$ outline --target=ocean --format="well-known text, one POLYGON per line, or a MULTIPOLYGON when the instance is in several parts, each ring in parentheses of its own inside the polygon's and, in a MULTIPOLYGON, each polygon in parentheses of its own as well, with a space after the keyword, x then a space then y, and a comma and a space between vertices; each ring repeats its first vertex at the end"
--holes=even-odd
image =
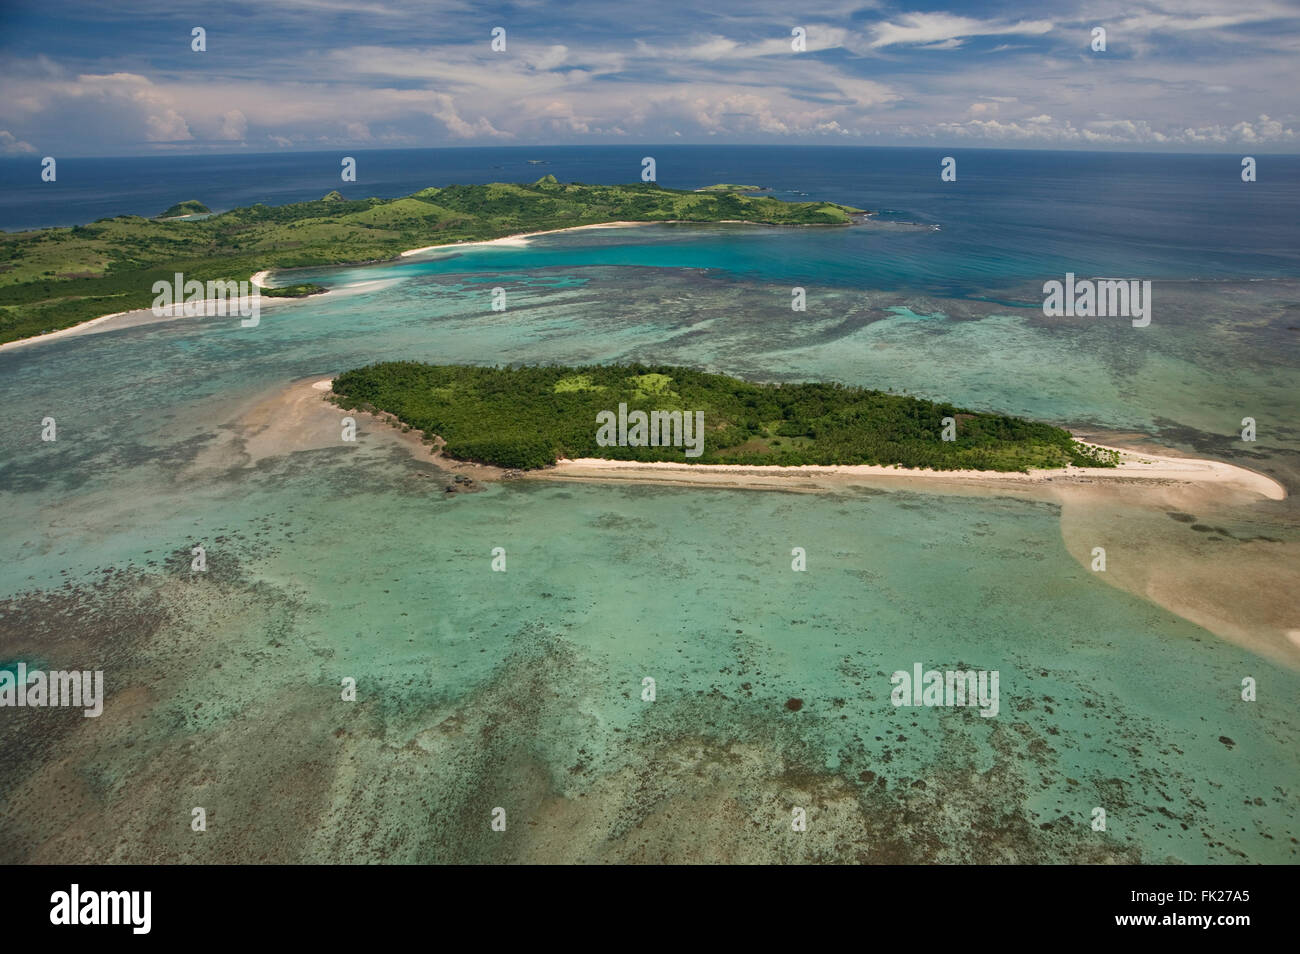
POLYGON ((833 230, 664 225, 541 236, 527 245, 437 251, 399 263, 298 271, 334 293, 266 309, 255 330, 221 318, 146 322, 0 352, 0 497, 0 660, 106 672, 104 715, 9 709, 0 724, 0 861, 337 861, 660 860, 971 862, 1295 862, 1300 754, 1300 668, 1278 619, 1294 611, 1300 530, 1300 240, 1300 158, 1259 156, 1259 182, 1241 183, 1239 157, 904 149, 654 146, 357 152, 359 183, 339 183, 335 154, 60 160, 57 183, 42 184, 32 160, 0 160, 0 223, 6 230, 146 213, 195 197, 215 209, 344 194, 398 196, 431 185, 502 180, 634 181, 647 154, 667 187, 752 182, 785 199, 826 199, 878 211, 871 225, 833 230), (1242 465, 1277 477, 1293 495, 1283 502, 1231 502, 1213 513, 1111 511, 1085 520, 1049 500, 904 489, 801 493, 517 481, 447 496, 446 475, 364 424, 360 443, 267 447, 258 435, 288 433, 278 396, 300 382, 392 358, 472 363, 640 361, 691 365, 759 380, 837 380, 1034 418, 1242 465), (1197 577, 1231 579, 1254 597, 1227 636, 1167 607, 1195 601, 1161 584, 1137 593, 1088 570, 1072 549, 1103 525, 1117 575, 1139 551, 1172 554, 1197 577), (1069 273, 1154 281, 1153 323, 1044 318, 1041 284, 1069 273), (1000 671, 1001 712, 892 706, 890 674, 916 665, 1000 671), (192 806, 208 809, 209 838, 190 832, 192 806), (939 181, 942 156, 958 158, 957 182, 939 181), (790 311, 791 287, 807 288, 808 311, 790 311), (1257 442, 1238 439, 1244 416, 1260 422, 1257 442), (209 571, 189 570, 194 545, 205 545, 209 571), (509 291, 506 313, 489 309, 493 286, 509 291), (791 807, 808 809, 808 831, 791 830, 791 807), (791 571, 792 548, 808 551, 808 571, 791 571), (57 419, 58 441, 39 440, 45 417, 57 419), (509 554, 506 573, 490 569, 494 547, 509 554), (506 809, 506 832, 489 828, 493 808, 506 809), (341 700, 342 679, 356 679, 357 701, 341 700), (1256 702, 1240 698, 1245 677, 1260 687, 1256 702))

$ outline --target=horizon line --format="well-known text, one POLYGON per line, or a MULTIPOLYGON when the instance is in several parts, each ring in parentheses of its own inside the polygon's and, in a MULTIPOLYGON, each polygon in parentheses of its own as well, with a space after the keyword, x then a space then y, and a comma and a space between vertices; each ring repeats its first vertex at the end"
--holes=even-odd
MULTIPOLYGON (((1300 152, 1276 152, 1265 149, 1252 150, 1245 146, 1239 150, 1206 152, 1182 149, 1142 150, 1104 148, 1061 148, 1056 146, 888 145, 879 144, 819 143, 801 144, 756 142, 699 143, 674 142, 642 143, 577 143, 534 145, 506 144, 468 144, 425 146, 343 146, 319 149, 283 149, 261 152, 244 151, 212 152, 200 149, 189 151, 107 154, 54 154, 59 159, 180 159, 196 157, 227 158, 297 155, 336 155, 342 152, 420 152, 446 150, 467 150, 620 149, 639 150, 655 148, 706 148, 711 149, 744 148, 853 150, 933 150, 941 152, 1038 152, 1077 155, 1156 156, 1191 156, 1214 157, 1258 155, 1287 158, 1300 158, 1300 152)), ((43 159, 35 152, 19 156, 0 156, 0 161, 31 161, 39 163, 43 159)))

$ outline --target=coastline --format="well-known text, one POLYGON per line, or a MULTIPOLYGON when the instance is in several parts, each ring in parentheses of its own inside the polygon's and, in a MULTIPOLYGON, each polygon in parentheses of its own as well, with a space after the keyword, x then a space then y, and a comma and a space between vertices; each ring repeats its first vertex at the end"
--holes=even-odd
POLYGON ((128 315, 133 312, 128 311, 105 314, 65 328, 7 342, 0 343, 0 351, 18 348, 27 345, 84 333, 89 329, 113 319, 128 315))
MULTIPOLYGON (((114 320, 140 318, 129 323, 122 321, 124 327, 170 321, 185 317, 195 318, 224 317, 217 315, 185 315, 184 308, 188 305, 197 305, 203 307, 228 304, 214 299, 206 299, 196 303, 178 303, 167 307, 161 315, 154 314, 152 308, 143 308, 107 314, 61 329, 26 338, 0 343, 0 352, 66 337, 73 337, 92 333, 92 329, 114 320)), ((259 309, 301 299, 260 297, 259 309)), ((252 277, 263 277, 268 273, 264 271, 252 277)), ((236 313, 223 316, 239 318, 236 313)), ((102 331, 113 330, 104 327, 102 331)))
MULTIPOLYGON (((69 327, 26 338, 0 343, 0 352, 65 337, 72 337, 93 333, 92 329, 120 318, 120 327, 128 327, 172 321, 185 317, 195 318, 222 317, 217 315, 184 315, 183 304, 175 304, 163 310, 163 314, 155 315, 151 308, 136 309, 103 315, 69 327)), ((385 280, 373 280, 354 284, 308 296, 314 300, 362 290, 383 284, 385 280)), ((306 300, 302 298, 259 296, 259 309, 306 300)), ((266 282, 273 269, 259 271, 250 276, 249 283, 260 289, 271 287, 266 282)), ((220 303, 212 298, 195 304, 202 306, 215 306, 220 303)), ((114 328, 101 328, 103 332, 114 328)))
POLYGON ((507 472, 505 468, 445 457, 441 451, 445 443, 440 437, 426 443, 423 431, 413 428, 406 430, 395 415, 354 410, 343 411, 331 402, 332 378, 312 378, 298 380, 285 388, 256 396, 229 421, 230 426, 222 443, 204 451, 196 465, 197 469, 227 467, 232 459, 247 467, 266 459, 307 450, 319 450, 338 446, 338 422, 344 414, 373 426, 358 430, 361 437, 373 436, 380 441, 402 448, 416 461, 435 464, 440 470, 467 475, 484 482, 499 480, 507 472))
MULTIPOLYGON (((746 220, 720 220, 706 221, 684 220, 619 220, 613 221, 529 232, 517 233, 492 239, 469 242, 457 242, 434 245, 399 252, 398 259, 441 250, 494 246, 517 247, 527 247, 529 239, 537 236, 598 229, 615 229, 659 225, 706 225, 729 224, 760 226, 776 228, 791 228, 808 227, 801 224, 776 224, 746 220)), ((829 227, 838 226, 842 223, 824 223, 829 227)), ((812 228, 824 224, 814 223, 812 228)))
MULTIPOLYGON (((530 232, 517 233, 488 240, 469 242, 456 242, 427 246, 403 251, 393 258, 384 261, 397 262, 417 255, 442 250, 493 246, 510 247, 526 247, 529 239, 537 236, 595 229, 611 229, 664 224, 694 224, 698 225, 735 224, 762 226, 768 223, 739 220, 718 220, 714 222, 693 222, 685 220, 656 220, 652 221, 614 221, 530 232)), ((68 327, 12 341, 0 343, 0 351, 78 334, 111 320, 150 311, 149 309, 135 309, 102 315, 68 327)), ((263 269, 250 276, 249 282, 260 289, 270 287, 265 282, 276 269, 263 269)), ((334 267, 342 268, 367 263, 337 263, 334 267)), ((317 298, 333 293, 332 290, 311 297, 317 298)), ((269 301, 288 301, 299 300, 273 298, 269 301)), ((169 315, 162 318, 169 320, 183 315, 169 315)), ((775 227, 798 227, 794 226, 770 226, 775 227)))
POLYGON ((529 239, 537 236, 584 230, 624 228, 667 223, 654 221, 614 221, 608 222, 513 234, 492 239, 469 242, 455 242, 426 246, 399 252, 398 260, 425 253, 442 250, 494 246, 510 246, 523 247, 527 245, 529 239))
MULTIPOLYGON (((975 486, 1038 487, 1155 481, 1167 485, 1185 484, 1219 488, 1247 499, 1285 500, 1288 495, 1284 484, 1262 473, 1222 461, 1162 454, 1086 440, 1076 434, 1075 439, 1085 446, 1114 452, 1119 455, 1118 467, 1071 467, 1026 471, 942 470, 880 465, 800 465, 694 464, 663 461, 651 462, 598 458, 559 459, 553 466, 517 472, 519 479, 621 482, 777 490, 828 489, 864 481, 938 483, 975 486)), ((332 390, 333 377, 315 381, 310 387, 326 399, 332 390)), ((395 427, 402 426, 397 416, 386 412, 368 416, 395 427)), ((449 463, 471 464, 443 457, 439 449, 438 456, 449 463)), ((505 472, 505 468, 482 464, 475 465, 505 472)), ((441 436, 433 437, 441 449, 441 436)))
MULTIPOLYGON (((151 308, 142 308, 102 315, 68 327, 16 340, 0 343, 0 351, 15 349, 33 344, 87 333, 90 329, 115 319, 137 315, 148 314, 161 321, 172 320, 185 316, 183 312, 176 314, 153 315, 151 308)), ((269 287, 266 283, 267 276, 272 272, 268 269, 257 272, 250 276, 249 283, 260 289, 269 287)), ((269 303, 296 300, 292 299, 266 298, 261 301, 259 308, 269 303)), ((216 304, 215 300, 204 300, 200 305, 216 304)), ((173 304, 168 310, 183 308, 183 304, 173 304)))
POLYGON ((801 480, 805 485, 830 486, 850 483, 864 478, 921 482, 943 481, 976 484, 1032 485, 1059 481, 1081 483, 1104 481, 1156 480, 1227 485, 1272 500, 1283 500, 1288 495, 1282 484, 1270 477, 1242 467, 1217 461, 1140 453, 1131 449, 1080 441, 1086 445, 1120 453, 1120 465, 1115 468, 1072 467, 1024 472, 919 469, 879 465, 804 465, 793 467, 770 465, 698 464, 612 460, 600 458, 560 459, 554 467, 527 472, 526 476, 537 479, 596 480, 781 489, 781 481, 801 480))

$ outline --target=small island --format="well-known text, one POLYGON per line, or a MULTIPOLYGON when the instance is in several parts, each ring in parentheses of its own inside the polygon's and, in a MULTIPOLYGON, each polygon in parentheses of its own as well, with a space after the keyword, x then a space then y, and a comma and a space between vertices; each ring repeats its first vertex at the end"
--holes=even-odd
POLYGON ((211 214, 211 210, 199 200, 186 200, 173 205, 156 218, 160 220, 188 217, 192 215, 211 214))
POLYGON ((722 183, 708 186, 695 190, 698 193, 756 193, 769 191, 767 187, 751 185, 743 185, 722 183))
POLYGON ((341 408, 394 416, 404 427, 422 431, 427 442, 441 442, 446 457, 522 470, 548 467, 559 459, 594 458, 628 461, 742 465, 880 465, 919 469, 1021 472, 1070 466, 1116 467, 1115 453, 1080 443, 1067 431, 1044 423, 985 413, 902 395, 830 383, 761 384, 676 366, 627 365, 483 367, 402 362, 381 363, 346 372, 334 379, 330 399, 341 408), (647 422, 638 445, 635 430, 638 411, 647 422), (955 440, 943 440, 947 418, 955 440), (696 420, 703 429, 691 433, 696 420))

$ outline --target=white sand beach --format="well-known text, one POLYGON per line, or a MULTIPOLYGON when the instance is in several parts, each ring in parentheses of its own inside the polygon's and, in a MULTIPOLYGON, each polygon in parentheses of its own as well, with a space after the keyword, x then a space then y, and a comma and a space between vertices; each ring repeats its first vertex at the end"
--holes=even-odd
MULTIPOLYGON (((225 316, 215 313, 220 305, 229 307, 229 302, 220 302, 215 299, 207 299, 198 303, 179 303, 160 309, 158 314, 150 308, 146 308, 108 314, 66 328, 0 344, 0 351, 16 349, 57 339, 104 332, 126 327, 133 327, 177 320, 183 318, 222 320, 232 319, 241 320, 236 310, 229 311, 225 316), (187 305, 197 305, 201 311, 211 311, 215 314, 186 315, 184 310, 187 305)), ((259 310, 300 300, 293 298, 276 298, 259 296, 259 310)))
POLYGON ((422 247, 401 252, 400 257, 404 258, 431 252, 490 246, 526 247, 530 238, 543 235, 598 229, 610 229, 662 224, 658 222, 634 221, 616 221, 555 229, 514 234, 490 240, 448 243, 422 247))
POLYGON ((654 220, 650 221, 614 221, 515 234, 494 239, 469 242, 458 242, 422 247, 401 252, 400 257, 408 257, 432 252, 491 246, 506 247, 526 247, 531 239, 538 236, 598 229, 617 229, 657 225, 741 225, 765 227, 797 228, 803 226, 793 225, 772 226, 767 223, 742 220, 719 220, 706 222, 685 220, 654 220))
POLYGON ((70 327, 4 343, 0 343, 0 351, 20 348, 31 344, 88 333, 92 329, 113 319, 132 314, 129 312, 118 312, 100 316, 70 327))
POLYGON ((1028 473, 966 470, 933 470, 875 465, 800 466, 793 467, 622 461, 594 458, 559 460, 555 466, 529 474, 544 479, 596 479, 781 489, 781 481, 820 485, 845 484, 864 477, 922 484, 931 482, 1016 485, 1061 482, 1153 480, 1225 485, 1273 500, 1285 499, 1286 490, 1279 482, 1265 475, 1224 462, 1149 454, 1100 444, 1088 445, 1118 452, 1121 461, 1116 468, 1078 467, 1032 471, 1028 473))
MULTIPOLYGON (((202 311, 217 311, 218 300, 208 299, 198 303, 178 303, 159 310, 161 314, 155 314, 151 308, 129 310, 103 315, 66 328, 8 342, 0 343, 0 351, 15 349, 38 343, 86 334, 112 330, 119 327, 130 327, 185 317, 220 317, 216 315, 184 315, 185 304, 197 304, 202 311), (112 328, 106 327, 111 322, 112 328)), ((269 287, 266 282, 271 270, 262 270, 250 276, 249 284, 260 289, 269 287)), ((272 305, 302 299, 278 298, 259 296, 259 309, 272 305)), ((221 302, 221 306, 227 306, 228 302, 221 302)))

